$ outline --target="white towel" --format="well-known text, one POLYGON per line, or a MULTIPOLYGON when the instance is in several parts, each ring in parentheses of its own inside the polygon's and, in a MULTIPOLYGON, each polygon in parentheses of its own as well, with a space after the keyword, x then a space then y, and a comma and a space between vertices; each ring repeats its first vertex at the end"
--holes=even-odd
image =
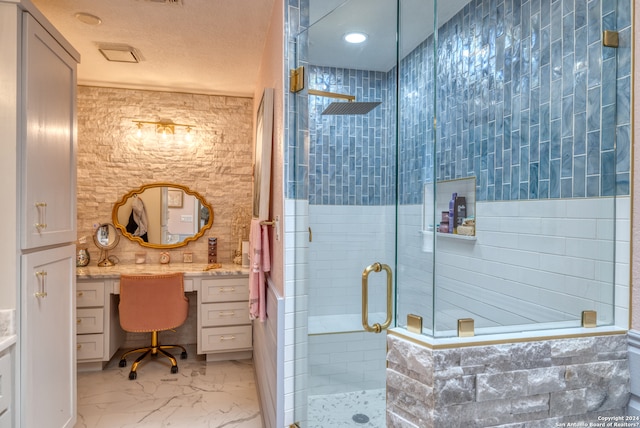
POLYGON ((145 205, 140 197, 133 198, 132 207, 132 211, 134 220, 138 227, 132 236, 141 236, 148 232, 148 220, 145 205))
POLYGON ((251 220, 249 239, 249 254, 250 262, 249 285, 249 311, 251 319, 258 319, 263 322, 266 318, 266 284, 265 273, 270 271, 270 256, 268 231, 267 227, 260 224, 262 220, 255 218, 251 220))

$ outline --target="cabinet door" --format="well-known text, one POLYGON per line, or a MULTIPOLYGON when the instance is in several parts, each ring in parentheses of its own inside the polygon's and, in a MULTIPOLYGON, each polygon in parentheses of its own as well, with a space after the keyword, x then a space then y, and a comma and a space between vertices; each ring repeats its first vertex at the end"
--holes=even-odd
POLYGON ((76 158, 76 120, 75 116, 76 64, 72 57, 27 13, 23 13, 23 50, 22 85, 24 140, 21 146, 21 165, 22 208, 21 219, 24 223, 22 229, 22 248, 27 249, 56 244, 73 242, 76 238, 75 190, 76 158))
POLYGON ((22 255, 22 275, 21 368, 22 387, 21 392, 23 427, 28 428, 57 427, 74 427, 76 415, 76 366, 75 329, 75 246, 70 245, 22 255))

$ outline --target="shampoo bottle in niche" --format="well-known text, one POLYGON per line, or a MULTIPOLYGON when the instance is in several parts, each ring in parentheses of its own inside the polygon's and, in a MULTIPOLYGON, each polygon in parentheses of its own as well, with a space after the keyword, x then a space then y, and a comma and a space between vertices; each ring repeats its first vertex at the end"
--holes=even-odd
POLYGON ((456 226, 455 219, 455 204, 457 196, 457 193, 453 193, 451 199, 449 203, 449 222, 448 233, 453 233, 454 227, 456 226))
POLYGON ((456 228, 464 223, 464 219, 466 218, 466 198, 463 196, 457 196, 455 202, 454 210, 455 214, 455 223, 454 227, 456 228))

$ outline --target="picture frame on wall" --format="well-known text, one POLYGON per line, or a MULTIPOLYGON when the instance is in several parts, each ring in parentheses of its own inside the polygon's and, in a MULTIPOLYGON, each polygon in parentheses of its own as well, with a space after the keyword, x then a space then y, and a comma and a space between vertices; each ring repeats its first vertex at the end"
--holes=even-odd
POLYGON ((183 206, 183 194, 182 190, 175 190, 169 189, 167 192, 167 206, 170 208, 182 208, 183 206))
POLYGON ((271 173, 271 165, 273 134, 273 118, 274 88, 264 88, 263 95, 257 112, 256 123, 255 156, 253 170, 253 205, 252 214, 254 218, 265 220, 269 217, 271 173))

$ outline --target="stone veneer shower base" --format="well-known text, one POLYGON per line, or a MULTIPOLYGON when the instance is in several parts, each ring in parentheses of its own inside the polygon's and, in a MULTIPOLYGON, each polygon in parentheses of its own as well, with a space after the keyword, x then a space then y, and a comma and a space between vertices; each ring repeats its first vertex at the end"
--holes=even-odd
POLYGON ((387 427, 452 428, 461 427, 546 427, 563 426, 567 423, 598 423, 598 416, 618 416, 624 414, 630 391, 627 352, 627 339, 625 334, 546 340, 440 349, 432 349, 391 334, 387 338, 387 427))

